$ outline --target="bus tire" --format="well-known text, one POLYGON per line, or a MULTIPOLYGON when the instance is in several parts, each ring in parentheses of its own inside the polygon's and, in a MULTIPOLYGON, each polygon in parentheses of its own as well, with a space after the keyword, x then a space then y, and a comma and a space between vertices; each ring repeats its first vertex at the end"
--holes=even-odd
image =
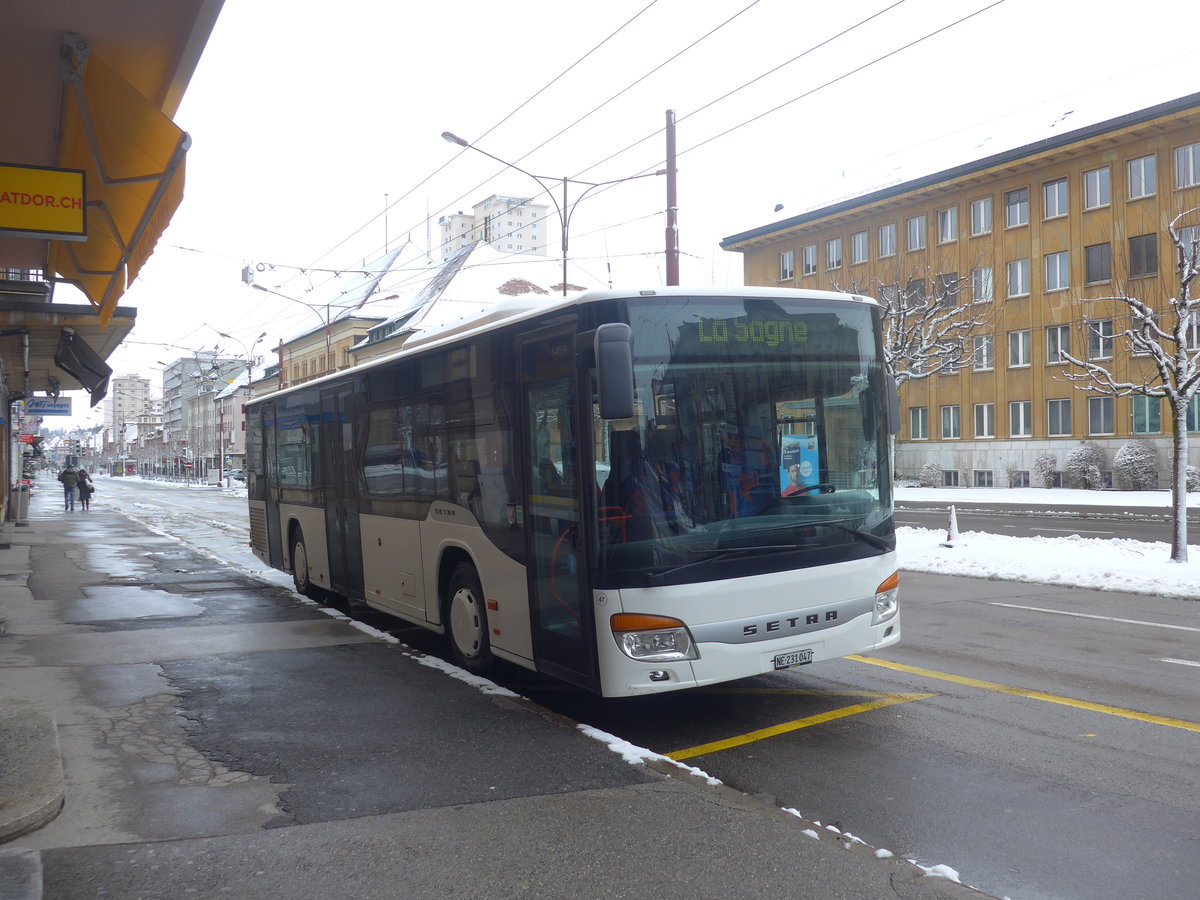
POLYGON ((481 673, 489 670, 493 662, 490 643, 485 600, 480 581, 474 566, 467 562, 460 562, 455 566, 448 583, 445 604, 444 620, 451 650, 456 663, 463 668, 473 673, 481 673))
POLYGON ((302 530, 298 527, 292 531, 291 540, 291 556, 293 580, 296 592, 314 600, 322 599, 323 591, 311 582, 308 571, 308 557, 302 530))

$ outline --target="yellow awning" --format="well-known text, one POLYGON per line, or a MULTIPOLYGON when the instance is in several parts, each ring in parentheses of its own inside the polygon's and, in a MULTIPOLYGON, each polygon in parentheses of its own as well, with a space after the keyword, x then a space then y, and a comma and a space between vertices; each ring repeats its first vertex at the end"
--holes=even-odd
POLYGON ((98 310, 101 327, 106 325, 129 283, 133 282, 183 198, 184 158, 191 141, 187 134, 106 64, 94 57, 74 60, 64 83, 63 124, 58 163, 61 167, 81 169, 87 173, 87 242, 51 241, 50 267, 59 277, 78 286, 98 310))

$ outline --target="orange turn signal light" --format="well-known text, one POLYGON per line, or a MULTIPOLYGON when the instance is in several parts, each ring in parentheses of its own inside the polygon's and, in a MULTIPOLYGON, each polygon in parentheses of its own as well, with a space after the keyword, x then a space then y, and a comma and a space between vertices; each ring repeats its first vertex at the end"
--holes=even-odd
POLYGON ((876 594, 884 593, 898 588, 899 580, 899 574, 897 570, 877 587, 876 594))
POLYGON ((681 620, 671 617, 657 615, 628 613, 617 613, 610 618, 610 626, 613 633, 652 631, 686 627, 681 620))

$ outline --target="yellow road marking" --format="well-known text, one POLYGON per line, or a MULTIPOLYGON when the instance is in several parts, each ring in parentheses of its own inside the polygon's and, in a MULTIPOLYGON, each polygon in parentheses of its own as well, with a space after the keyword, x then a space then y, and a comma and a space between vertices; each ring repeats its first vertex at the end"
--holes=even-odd
POLYGON ((695 689, 706 694, 774 695, 825 696, 887 698, 896 696, 895 692, 885 692, 865 690, 815 690, 780 688, 747 688, 711 687, 695 689))
POLYGON ((923 693, 889 694, 880 699, 823 713, 722 740, 664 754, 669 758, 679 761, 728 749, 815 725, 854 715, 872 710, 932 697, 937 694, 923 693))
POLYGON ((958 684, 1006 694, 1028 698, 1093 712, 1200 733, 1200 723, 1152 714, 1036 691, 955 675, 889 661, 864 657, 859 655, 849 655, 847 659, 958 684))

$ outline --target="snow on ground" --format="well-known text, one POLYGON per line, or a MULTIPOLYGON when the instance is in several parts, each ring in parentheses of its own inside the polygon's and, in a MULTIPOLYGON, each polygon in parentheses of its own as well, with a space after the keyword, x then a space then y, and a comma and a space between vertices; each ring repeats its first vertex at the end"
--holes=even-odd
MULTIPOLYGON (((1096 491, 1065 489, 897 488, 896 502, 933 502, 955 507, 961 536, 957 547, 943 548, 947 530, 904 527, 897 528, 899 564, 906 571, 1083 587, 1091 589, 1182 597, 1200 597, 1200 528, 1189 531, 1189 562, 1182 564, 1170 562, 1170 525, 1164 520, 1162 542, 1090 538, 1078 535, 1021 538, 970 531, 970 507, 974 504, 1004 504, 1023 511, 1053 515, 1057 506, 1116 506, 1133 512, 1151 510, 1170 512, 1170 494, 1166 491, 1096 491)), ((244 484, 228 488, 158 481, 158 486, 173 485, 181 489, 214 490, 245 496, 244 484)), ((1188 494, 1188 509, 1200 509, 1200 491, 1188 494)))
MULTIPOLYGON (((941 547, 947 536, 946 529, 897 528, 899 562, 901 570, 1080 587, 1093 589, 1181 597, 1200 597, 1200 533, 1189 531, 1189 562, 1182 564, 1170 562, 1170 523, 1164 521, 1162 542, 1090 538, 1075 534, 1061 537, 1014 537, 970 531, 970 514, 959 511, 980 503, 1003 503, 1025 511, 1050 513, 1058 505, 1119 507, 1133 511, 1153 509, 1169 512, 1171 498, 1167 492, 1092 491, 1061 489, 960 489, 898 488, 896 502, 927 501, 955 505, 960 537, 956 547, 941 547)), ((1189 508, 1200 508, 1200 492, 1187 495, 1189 508)))

